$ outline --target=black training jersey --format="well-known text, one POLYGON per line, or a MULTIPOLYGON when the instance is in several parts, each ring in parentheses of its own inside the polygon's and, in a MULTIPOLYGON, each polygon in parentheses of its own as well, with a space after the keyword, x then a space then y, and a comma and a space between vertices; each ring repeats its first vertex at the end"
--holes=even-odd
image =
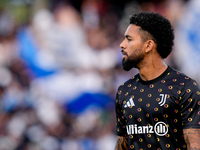
POLYGON ((116 115, 117 119, 116 128, 116 134, 120 136, 127 136, 129 144, 129 149, 144 150, 168 150, 166 149, 175 150, 183 150, 187 149, 186 144, 183 137, 183 129, 192 128, 200 128, 200 91, 199 87, 196 82, 182 73, 173 69, 169 66, 166 71, 156 79, 149 81, 144 81, 140 78, 139 74, 130 79, 119 87, 116 98, 116 115))

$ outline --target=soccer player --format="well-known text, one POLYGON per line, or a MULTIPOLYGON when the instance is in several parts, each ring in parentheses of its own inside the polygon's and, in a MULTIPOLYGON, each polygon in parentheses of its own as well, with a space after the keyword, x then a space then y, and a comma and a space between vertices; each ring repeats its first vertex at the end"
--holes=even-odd
POLYGON ((200 90, 197 82, 180 72, 165 64, 164 59, 171 53, 174 42, 174 34, 173 29, 169 20, 157 13, 149 12, 141 12, 130 17, 130 24, 125 33, 125 38, 120 45, 123 56, 122 61, 123 70, 129 71, 133 67, 138 68, 139 73, 119 86, 116 96, 116 133, 118 137, 115 150, 130 150, 134 149, 139 150, 200 150, 200 90))

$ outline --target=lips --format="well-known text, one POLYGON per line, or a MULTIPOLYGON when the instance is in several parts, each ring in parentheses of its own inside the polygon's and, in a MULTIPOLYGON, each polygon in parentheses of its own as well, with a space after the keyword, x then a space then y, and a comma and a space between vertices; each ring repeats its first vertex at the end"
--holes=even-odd
POLYGON ((122 59, 122 63, 125 62, 127 56, 128 58, 128 55, 127 54, 122 48, 121 52, 123 55, 122 59))
POLYGON ((127 54, 122 48, 121 52, 122 54, 127 56, 127 54))
POLYGON ((122 60, 125 61, 126 57, 128 57, 127 53, 122 49, 121 52, 123 55, 122 60))

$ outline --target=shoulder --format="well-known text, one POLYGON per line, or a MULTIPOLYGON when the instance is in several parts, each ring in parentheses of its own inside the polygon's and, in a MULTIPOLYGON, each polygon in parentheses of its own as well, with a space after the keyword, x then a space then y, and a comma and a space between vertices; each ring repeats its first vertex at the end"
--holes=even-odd
POLYGON ((175 80, 177 80, 176 84, 177 82, 179 86, 182 87, 181 90, 184 93, 196 93, 198 96, 200 93, 200 89, 199 84, 195 81, 197 80, 195 80, 183 73, 175 69, 171 68, 171 76, 173 79, 175 84, 175 80))
POLYGON ((197 82, 193 79, 188 76, 182 72, 173 68, 169 67, 170 68, 169 71, 168 76, 169 74, 171 79, 172 77, 174 82, 178 80, 180 80, 178 81, 185 85, 189 83, 193 83, 194 81, 197 85, 197 82))
POLYGON ((129 79, 118 87, 118 91, 127 90, 125 89, 129 88, 139 80, 139 74, 136 74, 136 75, 129 79))

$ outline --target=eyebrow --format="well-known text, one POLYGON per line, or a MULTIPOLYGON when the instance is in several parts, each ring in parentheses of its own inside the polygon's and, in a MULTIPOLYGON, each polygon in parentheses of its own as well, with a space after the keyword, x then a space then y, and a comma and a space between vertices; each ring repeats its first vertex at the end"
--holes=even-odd
POLYGON ((125 38, 131 38, 131 36, 129 35, 125 35, 125 38))

